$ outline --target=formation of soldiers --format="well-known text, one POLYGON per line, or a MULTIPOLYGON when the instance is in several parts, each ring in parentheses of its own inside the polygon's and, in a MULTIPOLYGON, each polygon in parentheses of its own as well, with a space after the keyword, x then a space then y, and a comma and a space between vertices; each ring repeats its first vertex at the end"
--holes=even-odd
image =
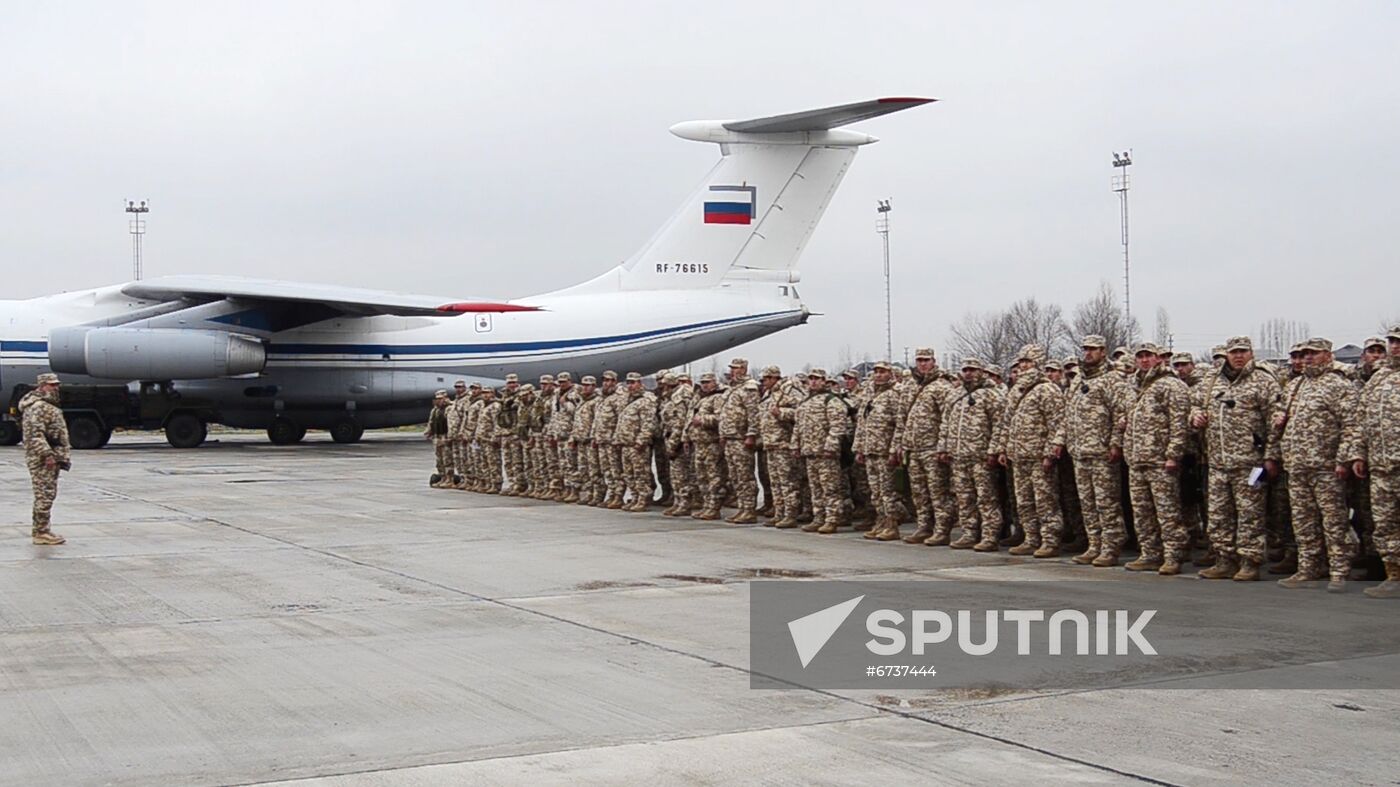
POLYGON ((1026 345, 1008 370, 965 357, 956 373, 940 369, 932 349, 918 349, 913 368, 903 372, 879 361, 865 380, 855 369, 832 375, 817 367, 788 377, 769 365, 754 379, 744 358, 733 359, 726 378, 659 372, 653 392, 638 372, 582 377, 576 387, 569 373, 541 376, 538 388, 509 374, 501 391, 459 381, 454 396, 438 391, 426 433, 438 451, 434 486, 641 512, 658 503, 666 516, 716 520, 726 507, 736 509, 725 521, 830 535, 848 527, 870 540, 1054 558, 1093 568, 1117 567, 1131 548, 1138 554, 1122 568, 1173 576, 1193 562, 1204 579, 1250 581, 1275 573, 1287 589, 1321 584, 1337 593, 1372 560, 1379 560, 1387 579, 1363 592, 1377 598, 1400 598, 1400 325, 1370 339, 1355 366, 1336 362, 1330 341, 1316 337, 1293 347, 1286 368, 1255 359, 1250 337, 1240 335, 1213 349, 1211 366, 1198 370, 1192 356, 1145 343, 1109 351, 1102 336, 1083 336, 1081 356, 1054 360, 1039 345, 1026 345))

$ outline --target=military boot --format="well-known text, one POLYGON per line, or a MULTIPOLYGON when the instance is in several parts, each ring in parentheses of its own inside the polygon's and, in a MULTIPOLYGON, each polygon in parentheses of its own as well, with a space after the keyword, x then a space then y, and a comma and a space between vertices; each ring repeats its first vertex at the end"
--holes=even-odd
POLYGON ((891 516, 889 526, 875 537, 877 541, 893 541, 900 540, 901 536, 901 527, 898 519, 891 516))
POLYGON ((1124 565, 1125 570, 1137 572, 1142 571, 1157 571, 1163 566, 1163 560, 1160 558, 1150 558, 1146 556, 1140 556, 1139 558, 1124 565))
POLYGON ((1348 573, 1344 571, 1342 572, 1335 572, 1331 574, 1325 590, 1329 593, 1345 593, 1348 573))
POLYGON ((678 506, 673 505, 662 512, 662 516, 671 517, 675 517, 680 515, 678 506))
POLYGON ((615 498, 605 506, 607 508, 611 510, 619 510, 623 508, 623 502, 620 496, 615 498))
MULTIPOLYGON (((888 520, 884 517, 879 517, 871 527, 865 531, 863 536, 865 539, 874 540, 881 534, 888 525, 888 520)), ((860 523, 857 523, 856 530, 860 530, 860 523)))
POLYGON ((1198 556, 1193 561, 1194 565, 1199 567, 1210 566, 1217 566, 1221 563, 1213 545, 1207 548, 1205 552, 1198 556))
POLYGON ((1275 575, 1291 575, 1297 573, 1298 569, 1298 561, 1296 549, 1289 547, 1285 549, 1283 558, 1277 563, 1269 566, 1268 573, 1275 575))
POLYGON ((974 551, 981 553, 999 552, 1000 547, 995 536, 991 536, 980 541, 972 547, 974 551))
POLYGON ((1179 558, 1170 555, 1165 557, 1161 565, 1158 569, 1157 574, 1164 576, 1172 576, 1179 575, 1181 570, 1181 562, 1179 558))
POLYGON ((1112 549, 1102 549, 1097 557, 1093 559, 1091 565, 1096 568, 1116 567, 1119 563, 1119 555, 1117 551, 1112 549))
POLYGON ((818 532, 827 527, 826 523, 824 521, 820 521, 813 519, 815 520, 802 525, 800 529, 802 532, 813 533, 818 532))
POLYGON ((1278 584, 1282 587, 1289 589, 1299 589, 1312 587, 1314 583, 1318 582, 1322 577, 1315 572, 1301 569, 1288 577, 1278 580, 1278 584))
POLYGON ((674 505, 676 499, 672 488, 663 488, 662 493, 662 497, 655 502, 660 506, 670 507, 674 505))
MULTIPOLYGON (((823 535, 828 535, 837 533, 839 529, 842 525, 839 521, 833 520, 825 523, 816 528, 814 532, 823 535)), ((806 530, 806 526, 802 529, 806 530)))
POLYGON ((933 528, 927 525, 920 525, 915 532, 903 538, 904 543, 914 544, 921 542, 933 535, 933 528))
POLYGON ((743 510, 727 521, 733 524, 755 524, 758 520, 754 510, 743 510))
POLYGON ((798 521, 790 516, 786 516, 774 522, 772 526, 776 529, 790 529, 798 527, 798 521))
POLYGON ((1231 578, 1235 581, 1256 581, 1260 579, 1261 562, 1256 561, 1245 558, 1240 561, 1239 569, 1231 578))
POLYGON ((1032 555, 1040 548, 1040 544, 1036 541, 1025 539, 1019 545, 1012 547, 1008 550, 1009 554, 1020 556, 1032 555))
POLYGON ((720 519, 720 511, 712 508, 706 508, 700 512, 692 515, 692 518, 703 521, 712 521, 720 519))
POLYGON ((949 529, 939 525, 928 538, 922 542, 927 546, 948 546, 951 542, 949 529))
POLYGON ((51 546, 64 544, 67 540, 58 534, 46 530, 32 533, 32 543, 35 545, 51 546))
POLYGON ((1033 558, 1042 559, 1060 557, 1061 551, 1059 546, 1050 542, 1046 542, 1032 553, 1033 558))
POLYGON ((762 509, 757 512, 758 516, 766 518, 773 518, 775 515, 775 506, 771 503, 767 503, 762 509))
POLYGON ((964 530, 958 539, 949 544, 949 548, 960 550, 974 548, 978 542, 971 532, 964 530))
POLYGON ((1100 539, 1091 537, 1088 541, 1088 545, 1085 551, 1071 558, 1072 563, 1080 565, 1091 565, 1099 555, 1101 551, 1100 539))
POLYGON ((1240 566, 1233 560, 1223 556, 1217 555, 1213 566, 1201 570, 1197 575, 1202 579, 1231 579, 1239 570, 1240 566))
POLYGON ((1395 598, 1400 598, 1400 560, 1385 560, 1384 564, 1386 579, 1377 585, 1363 590, 1363 594, 1369 597, 1382 599, 1395 598))

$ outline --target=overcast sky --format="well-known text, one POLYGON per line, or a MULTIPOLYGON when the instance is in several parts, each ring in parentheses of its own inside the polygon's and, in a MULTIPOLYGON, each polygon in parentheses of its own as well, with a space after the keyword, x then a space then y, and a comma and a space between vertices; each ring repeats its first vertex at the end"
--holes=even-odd
POLYGON ((717 158, 717 149, 668 135, 677 120, 758 116, 888 95, 931 95, 941 102, 857 126, 883 140, 862 150, 800 262, 807 305, 825 316, 746 348, 756 361, 831 363, 844 343, 860 354, 883 355, 883 291, 874 201, 891 198, 896 356, 923 342, 945 348, 950 321, 1030 295, 1071 307, 1106 280, 1122 293, 1117 197, 1109 189, 1111 150, 1132 148, 1133 311, 1150 331, 1157 306, 1168 308, 1179 346, 1197 350, 1274 317, 1309 321, 1314 333, 1355 342, 1400 312, 1391 278, 1397 263, 1396 189, 1400 176, 1400 3, 1327 3, 779 3, 699 3, 10 3, 0 26, 0 225, 1 297, 26 297, 125 281, 132 267, 123 198, 151 199, 145 261, 147 275, 224 272, 459 296, 521 297, 585 280, 628 257, 674 209, 717 158))

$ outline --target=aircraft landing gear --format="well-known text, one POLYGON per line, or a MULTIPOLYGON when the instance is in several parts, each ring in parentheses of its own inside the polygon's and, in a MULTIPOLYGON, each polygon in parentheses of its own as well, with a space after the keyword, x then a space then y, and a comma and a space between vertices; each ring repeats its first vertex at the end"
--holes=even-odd
POLYGON ((329 431, 334 443, 349 444, 359 442, 365 429, 353 419, 345 418, 334 423, 329 431))
POLYGON ((290 419, 283 416, 279 416, 273 420, 272 424, 267 428, 268 439, 275 445, 290 445, 301 441, 305 437, 306 428, 297 424, 290 419))

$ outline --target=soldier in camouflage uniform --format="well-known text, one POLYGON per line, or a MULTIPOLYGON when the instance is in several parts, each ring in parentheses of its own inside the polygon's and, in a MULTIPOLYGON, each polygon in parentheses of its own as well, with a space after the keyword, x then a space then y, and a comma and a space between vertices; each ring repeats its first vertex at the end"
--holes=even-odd
MULTIPOLYGON (((1296 572, 1298 565, 1296 547, 1293 538, 1292 516, 1288 495, 1288 470, 1286 466, 1270 486, 1266 526, 1269 543, 1280 547, 1283 551, 1279 562, 1269 566, 1267 570, 1268 574, 1290 576, 1296 572)), ((1302 378, 1305 367, 1303 343, 1299 342, 1290 348, 1288 365, 1277 375, 1279 380, 1281 394, 1285 396, 1298 379, 1302 378)))
POLYGON ((854 369, 848 369, 840 374, 838 394, 847 407, 848 423, 844 440, 842 461, 843 471, 841 479, 842 495, 847 511, 857 522, 855 530, 870 531, 876 518, 867 469, 864 465, 854 462, 854 452, 853 447, 857 416, 870 398, 870 388, 861 382, 859 372, 854 369))
POLYGON ((828 391, 825 371, 816 367, 808 372, 808 395, 796 409, 792 449, 794 454, 805 458, 811 489, 814 521, 803 526, 802 531, 830 534, 846 523, 847 512, 842 494, 840 459, 842 441, 848 430, 849 418, 845 402, 837 395, 828 391))
POLYGON ((1330 577, 1328 591, 1342 592, 1359 542, 1349 523, 1344 498, 1344 480, 1348 471, 1340 442, 1356 405, 1357 391, 1344 372, 1334 367, 1330 341, 1315 337, 1304 343, 1305 374, 1292 382, 1273 421, 1281 444, 1284 464, 1289 474, 1289 493, 1299 570, 1278 584, 1295 589, 1322 578, 1325 570, 1330 577))
POLYGON ((464 410, 461 431, 462 454, 465 465, 464 473, 465 488, 472 491, 483 492, 485 485, 482 470, 482 460, 480 450, 476 443, 476 434, 483 403, 482 385, 473 382, 469 387, 468 400, 464 410))
POLYGON ((527 475, 529 482, 527 496, 536 499, 545 499, 549 483, 546 451, 548 422, 552 409, 552 400, 554 393, 554 379, 552 375, 547 374, 540 376, 540 387, 534 396, 526 415, 527 429, 523 438, 527 457, 527 475))
POLYGON ((71 448, 66 423, 60 405, 60 380, 53 373, 42 373, 36 378, 36 388, 25 395, 19 403, 26 464, 31 480, 33 495, 31 540, 34 545, 54 546, 64 544, 66 539, 51 531, 51 510, 57 495, 59 471, 71 469, 71 448))
POLYGON ((720 413, 725 400, 713 373, 704 373, 700 379, 700 389, 686 437, 693 447, 693 466, 703 506, 701 511, 691 515, 696 519, 709 521, 719 519, 723 480, 719 462, 719 457, 723 450, 719 435, 720 413))
MULTIPOLYGON (((1378 555, 1374 540, 1374 523, 1369 478, 1353 474, 1347 485, 1347 501, 1352 512, 1353 524, 1362 543, 1355 563, 1363 567, 1369 557, 1378 555)), ((1363 390, 1379 369, 1386 366, 1386 341, 1377 335, 1366 338, 1362 346, 1362 354, 1353 368, 1353 376, 1363 390)))
POLYGON ((657 402, 655 394, 645 389, 639 372, 628 372, 626 380, 627 403, 619 415, 615 438, 623 459, 625 487, 631 498, 621 509, 630 512, 644 512, 653 497, 652 452, 653 437, 657 427, 657 402))
POLYGON ((1162 363, 1162 350, 1154 343, 1142 343, 1136 349, 1137 374, 1135 394, 1128 409, 1124 440, 1124 451, 1129 473, 1129 488, 1141 557, 1125 566, 1130 571, 1154 570, 1163 575, 1179 575, 1181 563, 1190 543, 1181 516, 1179 476, 1187 444, 1190 398, 1186 385, 1162 363))
POLYGON ((576 456, 573 484, 577 494, 577 503, 581 505, 596 506, 603 498, 605 492, 599 469, 599 460, 593 438, 595 414, 601 400, 596 388, 596 379, 590 374, 580 379, 579 403, 574 415, 569 439, 576 456))
POLYGON ((1071 558, 1075 564, 1109 567, 1117 565, 1126 536, 1123 518, 1120 466, 1128 400, 1131 395, 1124 380, 1110 370, 1105 354, 1106 342, 1102 335, 1088 335, 1080 342, 1084 355, 1077 380, 1068 390, 1066 416, 1054 442, 1067 451, 1072 462, 1088 544, 1084 552, 1071 558))
POLYGON ((894 472, 899 460, 894 442, 902 410, 899 394, 894 385, 891 365, 881 360, 872 366, 872 394, 858 413, 854 446, 857 463, 865 467, 871 485, 871 499, 877 515, 875 527, 866 534, 866 538, 884 541, 897 540, 900 536, 899 510, 900 502, 895 486, 894 472))
POLYGON ((1281 393, 1275 377, 1255 365, 1250 337, 1237 335, 1226 343, 1227 364, 1212 377, 1208 388, 1204 382, 1192 390, 1192 426, 1203 431, 1210 470, 1208 477, 1208 529, 1215 564, 1198 574, 1205 579, 1257 580, 1267 552, 1264 524, 1266 488, 1263 478, 1250 479, 1262 467, 1270 478, 1278 476, 1277 443, 1270 447, 1269 438, 1281 393))
POLYGON ((654 431, 651 453, 653 457, 656 483, 660 491, 660 497, 655 502, 665 507, 670 507, 674 501, 674 490, 670 464, 670 458, 666 449, 661 427, 661 410, 674 391, 676 385, 663 382, 670 375, 668 370, 662 369, 655 373, 656 389, 654 393, 657 411, 655 415, 658 426, 654 431))
POLYGON ((943 406, 937 449, 938 461, 951 469, 958 521, 962 531, 958 540, 949 545, 954 549, 972 548, 980 552, 999 551, 998 538, 1002 523, 994 469, 998 465, 991 443, 993 433, 1004 414, 1005 395, 1001 388, 990 381, 984 371, 985 366, 978 358, 964 359, 960 385, 948 388, 943 406))
POLYGON ((1010 467, 1013 478, 1018 520, 1025 534, 1024 542, 1010 550, 1011 554, 1047 558, 1059 555, 1063 530, 1055 465, 1057 455, 1054 440, 1061 427, 1065 405, 1064 395, 1058 386, 1046 378, 1042 370, 1045 356, 1043 348, 1035 344, 1024 346, 1017 357, 1016 380, 1008 396, 1006 410, 993 441, 1001 464, 1010 467))
POLYGON ((595 410, 593 434, 605 495, 597 505, 611 509, 620 509, 623 503, 624 483, 620 451, 614 440, 618 418, 628 399, 626 389, 619 387, 616 373, 609 370, 603 373, 602 399, 595 410))
POLYGON ((758 416, 759 384, 748 375, 747 359, 735 358, 730 364, 730 387, 725 394, 720 413, 719 434, 724 446, 724 453, 731 487, 736 496, 738 512, 725 521, 736 524, 751 524, 757 522, 756 512, 758 491, 755 470, 759 423, 758 416))
POLYGON ((484 388, 482 399, 482 407, 477 420, 475 439, 480 452, 482 491, 491 494, 500 494, 503 482, 501 438, 498 423, 501 405, 496 396, 496 388, 484 388))
POLYGON ((572 374, 562 370, 556 376, 556 390, 551 417, 546 432, 551 476, 549 499, 560 502, 573 503, 578 501, 578 491, 575 485, 577 472, 577 454, 571 442, 574 417, 580 402, 579 394, 572 381, 572 374))
POLYGON ((512 373, 507 375, 496 418, 497 438, 501 444, 504 467, 508 483, 502 494, 510 496, 518 496, 526 493, 525 462, 524 449, 518 437, 517 426, 523 420, 521 404, 518 397, 520 388, 518 375, 512 373))
POLYGON ((689 422, 694 401, 694 389, 690 386, 688 374, 683 384, 679 375, 668 373, 661 378, 661 384, 670 391, 661 406, 659 416, 659 429, 664 450, 668 456, 672 488, 672 504, 663 511, 663 515, 671 517, 688 516, 697 495, 689 448, 685 437, 686 427, 689 422))
POLYGON ((450 430, 449 409, 451 404, 446 390, 437 390, 435 394, 424 433, 424 437, 432 442, 435 450, 435 471, 430 480, 430 485, 434 488, 446 488, 452 481, 452 451, 449 435, 450 430))
MULTIPOLYGON (((1204 520, 1206 512, 1205 483, 1206 468, 1205 441, 1201 431, 1188 423, 1188 435, 1187 448, 1180 477, 1183 521, 1193 539, 1205 540, 1204 520)), ((1186 384, 1193 401, 1196 390, 1202 383, 1204 376, 1196 367, 1194 357, 1186 352, 1172 353, 1169 359, 1172 372, 1186 384)), ((1208 566, 1215 562, 1213 550, 1208 550, 1206 556, 1197 559, 1196 564, 1208 566)))
POLYGON ((795 527, 799 507, 798 486, 793 472, 792 433, 796 418, 796 409, 801 400, 782 377, 779 367, 771 366, 764 369, 761 381, 763 389, 758 407, 763 461, 767 464, 773 499, 764 501, 773 505, 773 520, 767 524, 785 529, 795 527))
POLYGON ((465 444, 462 438, 464 433, 467 407, 470 402, 465 381, 460 379, 455 382, 452 397, 447 409, 449 448, 451 459, 451 481, 446 485, 451 488, 466 489, 467 468, 465 444))
POLYGON ((1386 579, 1375 587, 1365 589, 1363 593, 1372 598, 1400 598, 1400 325, 1391 326, 1387 334, 1388 358, 1383 362, 1372 361, 1372 370, 1360 395, 1355 416, 1347 433, 1342 455, 1357 477, 1369 483, 1374 529, 1372 535, 1373 544, 1384 566, 1386 579))
POLYGON ((520 496, 535 497, 537 493, 534 456, 532 448, 532 439, 542 431, 543 425, 539 410, 539 399, 537 391, 532 384, 526 383, 518 389, 515 398, 518 408, 518 418, 513 434, 521 449, 522 468, 520 496))
POLYGON ((903 540, 907 543, 920 543, 932 546, 949 545, 951 530, 955 524, 955 505, 951 480, 952 470, 950 463, 938 460, 938 448, 945 407, 951 393, 962 388, 957 378, 939 370, 933 348, 917 348, 915 354, 915 364, 908 386, 902 388, 906 399, 902 404, 903 413, 895 443, 907 466, 917 525, 916 531, 903 540))

